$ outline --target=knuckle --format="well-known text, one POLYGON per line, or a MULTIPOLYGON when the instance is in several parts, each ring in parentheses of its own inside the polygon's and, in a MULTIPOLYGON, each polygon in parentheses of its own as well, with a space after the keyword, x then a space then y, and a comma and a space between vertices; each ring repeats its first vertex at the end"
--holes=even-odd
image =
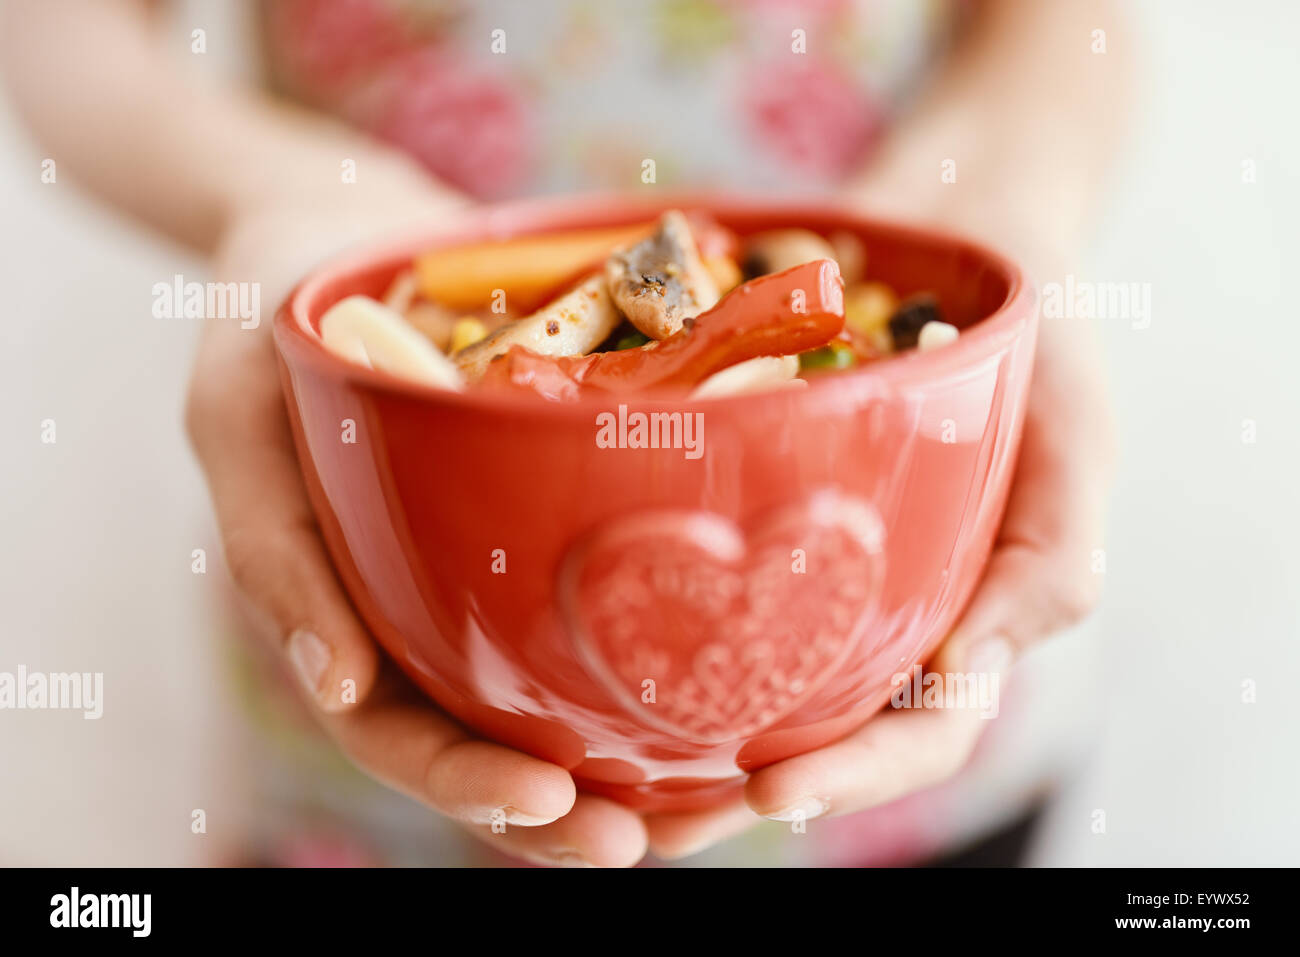
POLYGON ((221 535, 224 562, 235 588, 282 645, 295 630, 308 625, 312 617, 310 610, 318 600, 319 593, 310 576, 301 573, 302 554, 311 545, 305 536, 313 534, 307 518, 286 520, 281 524, 262 524, 256 515, 242 514, 237 520, 223 522, 221 535))
POLYGON ((265 550, 259 536, 246 527, 236 526, 225 530, 223 537, 223 549, 226 566, 237 588, 247 597, 257 594, 260 585, 264 582, 265 550))
POLYGON ((1099 603, 1101 594, 1101 576, 1083 573, 1072 572, 1067 575, 1056 575, 1049 592, 1049 603, 1054 618, 1064 626, 1079 623, 1090 615, 1099 603))
POLYGON ((1051 630, 1068 627, 1081 622, 1093 612, 1099 603, 1104 575, 1093 573, 1088 563, 1077 558, 1076 550, 1059 547, 1014 545, 1006 548, 1001 557, 1001 568, 1008 581, 1017 583, 1016 587, 1035 608, 1043 626, 1051 630))
POLYGON ((198 452, 207 428, 219 408, 219 399, 205 376, 196 375, 191 381, 185 397, 183 420, 185 431, 192 447, 198 452))

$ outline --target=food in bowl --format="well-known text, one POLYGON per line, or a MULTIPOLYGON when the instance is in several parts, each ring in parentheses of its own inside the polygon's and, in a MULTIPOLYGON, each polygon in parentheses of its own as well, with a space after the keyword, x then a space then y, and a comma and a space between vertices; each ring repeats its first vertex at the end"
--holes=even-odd
MULTIPOLYGON (((580 788, 653 812, 704 808, 735 798, 747 772, 831 742, 862 724, 888 702, 893 678, 928 656, 953 626, 978 581, 1000 523, 1024 418, 1036 328, 1032 290, 1015 264, 976 243, 938 231, 902 227, 816 204, 694 197, 678 201, 569 198, 485 209, 455 227, 345 257, 308 275, 275 317, 287 407, 306 487, 340 578, 368 629, 422 690, 477 733, 569 768, 580 788), (724 379, 745 372, 741 361, 707 377, 625 390, 596 388, 591 380, 544 398, 530 381, 498 381, 461 366, 467 349, 602 276, 610 301, 637 296, 638 244, 681 209, 706 267, 717 254, 713 236, 735 236, 725 262, 710 269, 720 300, 635 312, 662 340, 614 326, 584 354, 548 355, 516 340, 554 385, 605 356, 651 352, 673 342, 672 323, 727 313, 746 281, 806 294, 805 323, 825 340, 797 343, 800 386, 791 387, 789 353, 746 360, 785 367, 753 391, 724 379), (386 303, 396 349, 430 347, 405 372, 381 339, 332 351, 321 338, 326 316, 353 296, 386 303), (869 313, 878 344, 818 368, 812 356, 845 340, 840 311, 852 337, 855 314, 869 313), (634 442, 639 424, 656 420, 694 428, 684 444, 634 442), (960 335, 940 348, 921 350, 939 308, 960 335), (778 256, 792 247, 802 274, 793 288, 778 256)), ((783 342, 792 313, 775 312, 775 335, 783 342)))
POLYGON ((582 393, 684 392, 707 397, 803 385, 810 376, 855 367, 907 349, 936 349, 957 339, 958 329, 944 321, 935 297, 924 292, 902 302, 888 284, 863 278, 864 254, 850 233, 838 233, 835 243, 806 228, 774 229, 740 238, 703 213, 671 209, 650 226, 576 231, 535 239, 424 253, 395 278, 381 301, 359 295, 336 302, 319 322, 325 346, 344 358, 426 384, 449 389, 514 389, 554 401, 572 400, 582 393), (521 297, 526 314, 511 305, 521 297))

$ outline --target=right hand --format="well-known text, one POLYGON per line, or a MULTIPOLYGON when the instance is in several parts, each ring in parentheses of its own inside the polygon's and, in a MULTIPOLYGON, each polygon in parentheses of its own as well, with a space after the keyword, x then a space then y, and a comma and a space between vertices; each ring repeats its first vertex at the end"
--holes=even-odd
POLYGON ((186 427, 208 482, 231 575, 269 641, 300 679, 302 692, 322 726, 351 760, 378 780, 458 822, 497 849, 536 863, 626 866, 638 862, 647 849, 646 829, 639 815, 611 801, 577 793, 571 775, 560 767, 474 736, 422 695, 377 648, 349 601, 333 569, 305 491, 291 437, 272 340, 270 314, 315 262, 349 244, 390 236, 396 228, 453 218, 458 205, 421 176, 397 164, 382 175, 363 168, 357 183, 324 187, 319 195, 305 195, 234 218, 217 249, 215 277, 222 281, 260 281, 264 316, 257 329, 241 329, 237 320, 210 320, 201 339, 187 401, 186 427), (345 678, 355 681, 355 703, 344 703, 340 688, 345 678), (493 833, 489 822, 500 809, 507 815, 505 833, 493 833))

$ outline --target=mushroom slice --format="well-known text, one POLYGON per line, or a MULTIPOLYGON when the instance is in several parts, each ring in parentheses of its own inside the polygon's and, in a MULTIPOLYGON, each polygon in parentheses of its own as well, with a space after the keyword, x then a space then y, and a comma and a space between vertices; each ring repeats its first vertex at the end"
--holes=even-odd
POLYGON ((400 377, 437 387, 455 390, 463 388, 463 378, 453 363, 396 311, 366 296, 354 295, 341 300, 329 308, 320 321, 320 335, 325 346, 334 353, 365 366, 378 369, 400 377))
POLYGON ((795 381, 799 370, 798 356, 760 356, 736 364, 711 375, 693 390, 691 398, 709 398, 760 391, 777 388, 795 381))
POLYGON ((751 277, 779 272, 814 260, 827 259, 838 261, 835 249, 819 235, 806 229, 788 228, 762 232, 753 236, 746 242, 743 266, 746 276, 751 277))
POLYGON ((503 355, 515 344, 539 354, 556 356, 581 355, 591 351, 609 336, 621 319, 609 296, 603 275, 594 275, 534 314, 505 324, 484 338, 456 352, 451 358, 470 381, 478 379, 495 357, 503 355))
POLYGON ((717 282, 702 261, 686 217, 678 209, 663 213, 655 234, 637 244, 612 254, 606 262, 605 274, 614 303, 637 329, 653 339, 664 339, 680 330, 684 321, 712 308, 720 298, 717 282))

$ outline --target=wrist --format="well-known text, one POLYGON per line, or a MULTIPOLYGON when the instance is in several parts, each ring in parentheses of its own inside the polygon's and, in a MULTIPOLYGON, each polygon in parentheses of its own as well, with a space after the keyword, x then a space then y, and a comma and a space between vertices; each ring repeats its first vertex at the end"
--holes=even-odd
POLYGON ((323 210, 352 210, 365 219, 408 208, 413 218, 430 209, 463 204, 466 200, 439 182, 409 156, 326 117, 258 97, 249 109, 242 109, 238 141, 229 160, 219 164, 225 173, 218 187, 224 229, 251 218, 264 218, 269 211, 299 212, 308 217, 323 210))

